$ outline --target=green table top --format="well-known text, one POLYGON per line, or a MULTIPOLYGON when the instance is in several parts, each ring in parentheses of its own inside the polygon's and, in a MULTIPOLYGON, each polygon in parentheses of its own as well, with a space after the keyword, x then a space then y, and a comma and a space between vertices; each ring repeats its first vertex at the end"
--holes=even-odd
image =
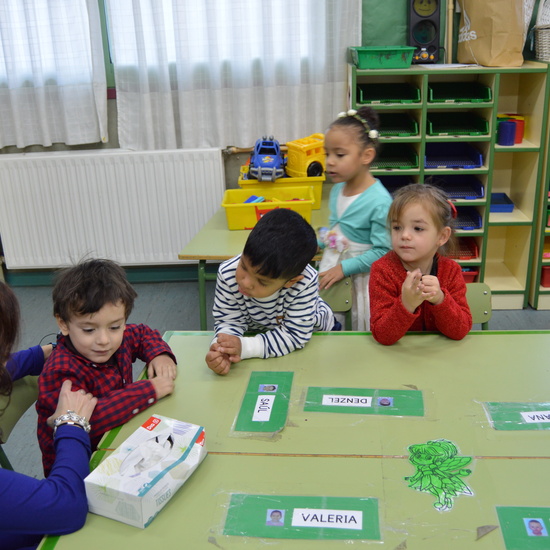
POLYGON ((547 484, 540 482, 550 477, 550 460, 523 459, 515 460, 476 460, 471 465, 472 473, 466 480, 474 496, 456 496, 451 512, 439 512, 433 508, 433 496, 410 489, 403 478, 414 473, 412 465, 405 459, 381 459, 270 457, 210 454, 181 489, 177 492, 149 526, 143 530, 89 513, 85 527, 76 533, 43 543, 42 549, 69 550, 123 549, 146 550, 153 548, 202 550, 223 549, 255 549, 276 548, 308 550, 319 547, 327 550, 348 548, 346 541, 325 541, 249 538, 224 535, 223 530, 231 493, 274 495, 309 495, 370 498, 378 499, 379 521, 382 541, 369 543, 369 548, 421 550, 463 550, 473 548, 480 550, 505 550, 501 530, 497 529, 477 540, 477 528, 499 525, 495 506, 548 506, 547 484))
MULTIPOLYGON (((481 403, 487 401, 546 402, 550 393, 549 361, 550 332, 474 332, 458 343, 436 334, 409 334, 391 348, 377 344, 369 333, 315 334, 305 348, 281 358, 265 360, 252 359, 235 366, 227 377, 220 377, 211 372, 203 361, 213 333, 169 332, 164 335, 178 358, 179 374, 175 392, 123 426, 109 446, 114 449, 154 412, 205 426, 208 457, 145 531, 89 513, 85 529, 60 539, 55 548, 152 548, 161 540, 164 548, 265 548, 266 540, 225 535, 223 531, 230 493, 359 497, 378 498, 382 542, 372 543, 388 549, 430 550, 476 548, 505 549, 499 528, 476 541, 478 526, 499 525, 495 506, 548 506, 547 484, 540 482, 550 476, 548 431, 499 431, 492 429, 481 403), (442 437, 455 443, 461 456, 473 456, 472 474, 465 479, 475 495, 455 497, 452 511, 444 513, 434 510, 434 496, 409 489, 403 477, 415 474, 406 447, 442 437), (424 396, 425 417, 404 417, 312 412, 303 412, 306 393, 311 386, 420 390, 424 396), (246 436, 232 431, 251 372, 271 372, 292 371, 294 376, 286 427, 278 434, 246 436)), ((280 548, 311 548, 315 541, 268 539, 280 548)), ((324 548, 344 548, 345 541, 323 541, 324 548)), ((44 550, 55 547, 49 539, 41 546, 44 550)))
MULTIPOLYGON (((221 207, 214 215, 200 230, 183 249, 178 255, 179 260, 226 260, 240 253, 251 230, 228 230, 225 209, 221 207)), ((321 208, 312 211, 311 225, 316 229, 327 225, 329 215, 328 200, 332 184, 323 184, 321 208)))
MULTIPOLYGON (((406 456, 408 445, 443 438, 456 442, 462 454, 481 456, 549 456, 548 431, 508 432, 493 430, 481 402, 546 402, 550 393, 550 364, 548 360, 550 333, 510 333, 481 331, 472 333, 459 342, 434 334, 407 335, 395 345, 387 347, 376 343, 370 334, 334 333, 314 336, 304 348, 281 358, 246 360, 233 367, 229 375, 221 378, 209 370, 204 361, 213 333, 170 332, 164 335, 178 358, 180 372, 175 393, 156 404, 151 411, 205 426, 209 451, 228 452, 385 456, 406 456), (303 410, 307 389, 311 387, 370 388, 385 390, 419 389, 424 396, 425 417, 407 417, 309 412, 303 410), (268 436, 246 437, 232 430, 252 371, 293 371, 294 375, 286 428, 279 433, 268 436)), ((122 432, 131 433, 132 424, 122 432)), ((146 418, 146 411, 137 418, 146 418)))

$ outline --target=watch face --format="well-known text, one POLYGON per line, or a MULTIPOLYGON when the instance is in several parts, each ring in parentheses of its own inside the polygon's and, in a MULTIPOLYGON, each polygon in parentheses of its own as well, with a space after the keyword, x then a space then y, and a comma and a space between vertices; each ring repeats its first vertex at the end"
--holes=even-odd
POLYGON ((415 11, 419 16, 423 17, 427 17, 431 15, 435 12, 437 8, 437 4, 438 0, 413 0, 413 7, 415 11))

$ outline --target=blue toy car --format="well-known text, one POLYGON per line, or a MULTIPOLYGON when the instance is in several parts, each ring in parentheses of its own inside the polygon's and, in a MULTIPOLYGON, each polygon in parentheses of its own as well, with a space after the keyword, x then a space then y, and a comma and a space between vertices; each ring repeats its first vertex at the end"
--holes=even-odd
POLYGON ((253 151, 250 156, 250 160, 248 176, 249 179, 256 179, 259 181, 272 181, 285 176, 285 159, 280 147, 279 142, 271 136, 268 139, 266 135, 261 139, 257 140, 253 151))

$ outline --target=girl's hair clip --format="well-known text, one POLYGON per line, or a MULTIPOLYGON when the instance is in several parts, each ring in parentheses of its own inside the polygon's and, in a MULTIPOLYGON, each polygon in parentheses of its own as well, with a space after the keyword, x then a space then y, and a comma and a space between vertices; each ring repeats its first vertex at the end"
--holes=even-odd
POLYGON ((450 204, 452 218, 455 219, 457 218, 457 210, 453 202, 449 200, 446 201, 450 204))
POLYGON ((359 121, 363 126, 369 138, 374 141, 379 138, 379 133, 377 129, 372 129, 367 121, 363 117, 359 116, 356 110, 350 109, 351 110, 341 112, 338 114, 338 118, 352 117, 359 121))

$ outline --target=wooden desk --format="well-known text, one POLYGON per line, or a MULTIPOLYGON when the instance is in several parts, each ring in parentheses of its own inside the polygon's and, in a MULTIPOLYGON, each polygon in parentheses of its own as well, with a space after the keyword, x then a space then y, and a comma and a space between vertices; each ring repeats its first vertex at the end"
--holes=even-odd
MULTIPOLYGON (((489 425, 481 401, 547 401, 550 390, 550 367, 547 358, 550 347, 550 332, 503 332, 479 331, 458 342, 433 334, 408 335, 391 348, 378 345, 369 334, 315 334, 305 348, 278 359, 244 361, 223 378, 212 373, 203 361, 213 333, 168 332, 164 335, 178 358, 180 372, 175 392, 112 434, 115 440, 107 444, 113 449, 154 412, 205 426, 209 456, 149 527, 143 531, 90 513, 84 530, 58 540, 55 550, 78 548, 150 548, 161 540, 165 548, 265 548, 266 540, 223 535, 223 529, 230 493, 369 497, 378 499, 382 543, 370 543, 393 550, 405 542, 409 550, 505 549, 499 528, 475 542, 477 526, 499 525, 495 506, 548 506, 547 480, 550 474, 549 431, 496 431, 489 425), (475 495, 456 497, 452 511, 440 514, 433 507, 433 496, 409 489, 403 478, 415 472, 408 460, 407 446, 441 438, 453 441, 463 456, 473 456, 472 473, 466 480, 475 495), (305 392, 311 386, 398 389, 414 386, 424 393, 425 417, 391 417, 303 411, 305 392), (274 436, 243 437, 231 430, 252 371, 294 371, 294 378, 286 427, 274 436)), ((280 549, 310 549, 314 543, 310 540, 268 539, 280 549)), ((345 541, 323 541, 323 548, 345 548, 345 541)))
MULTIPOLYGON (((198 260, 199 307, 200 317, 200 330, 207 330, 206 295, 205 284, 207 280, 216 280, 216 274, 206 273, 206 262, 221 262, 233 257, 242 252, 250 230, 230 231, 227 227, 225 210, 221 207, 214 215, 178 255, 179 260, 198 260)), ((327 225, 329 215, 328 200, 332 184, 323 184, 321 208, 312 212, 311 224, 315 229, 327 225)))

